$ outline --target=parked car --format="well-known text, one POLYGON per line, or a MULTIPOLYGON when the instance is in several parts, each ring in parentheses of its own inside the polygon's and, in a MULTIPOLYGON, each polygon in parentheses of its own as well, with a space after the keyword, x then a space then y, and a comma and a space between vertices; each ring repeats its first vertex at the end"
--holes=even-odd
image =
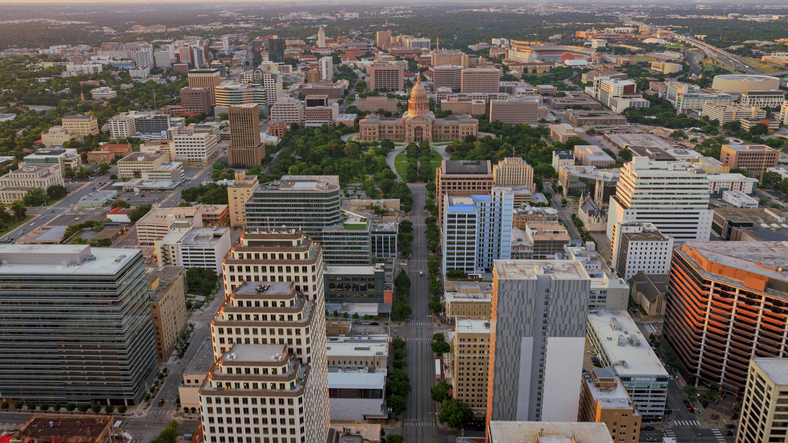
POLYGON ((165 401, 164 399, 160 399, 158 403, 158 407, 162 407, 164 405, 165 401))
POLYGON ((652 431, 656 429, 652 426, 646 426, 645 425, 644 430, 648 431, 652 431))
POLYGON ((730 429, 736 429, 736 425, 732 424, 727 424, 726 423, 725 428, 730 429))
POLYGON ((648 442, 656 442, 659 440, 655 437, 647 437, 646 440, 648 442))
POLYGON ((379 322, 370 322, 370 325, 376 326, 380 324, 379 322))
POLYGON ((730 430, 726 430, 725 435, 728 436, 732 436, 736 434, 731 430, 729 429, 730 430))

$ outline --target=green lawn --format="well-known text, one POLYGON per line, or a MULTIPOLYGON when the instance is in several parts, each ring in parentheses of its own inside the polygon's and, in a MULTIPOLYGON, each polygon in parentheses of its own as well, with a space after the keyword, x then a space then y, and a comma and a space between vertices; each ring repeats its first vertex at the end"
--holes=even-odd
POLYGON ((8 225, 7 226, 5 230, 0 231, 0 237, 1 237, 9 233, 23 224, 29 222, 33 217, 34 219, 34 215, 28 215, 23 221, 19 222, 15 222, 8 225))
POLYGON ((404 178, 407 174, 408 165, 407 161, 408 159, 404 152, 399 154, 395 158, 395 167, 397 174, 404 178))
POLYGON ((655 61, 658 59, 651 57, 640 56, 637 56, 633 57, 629 57, 630 59, 638 61, 655 61))
POLYGON ((433 151, 435 153, 432 157, 430 162, 430 166, 433 172, 438 168, 439 168, 443 159, 439 154, 433 151))

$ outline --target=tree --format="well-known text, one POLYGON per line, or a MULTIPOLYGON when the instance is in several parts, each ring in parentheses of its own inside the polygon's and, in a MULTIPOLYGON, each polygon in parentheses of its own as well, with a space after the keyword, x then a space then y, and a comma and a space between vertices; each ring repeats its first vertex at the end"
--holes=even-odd
POLYGON ((165 429, 160 435, 153 439, 150 443, 175 443, 178 437, 178 431, 180 424, 176 421, 171 421, 165 429))
POLYGON ((468 404, 459 401, 455 399, 449 399, 442 404, 441 411, 438 417, 439 421, 446 423, 451 427, 457 429, 462 429, 469 425, 473 421, 474 413, 468 404))
POLYGON ((127 406, 123 405, 122 405, 118 407, 118 413, 123 414, 127 412, 127 406))
POLYGON ((9 405, 10 406, 8 402, 4 402, 0 405, 0 409, 5 410, 9 409, 9 405))
POLYGON ((118 178, 116 174, 112 173, 114 174, 110 174, 109 178, 111 179, 109 180, 116 180, 118 178))
POLYGON ((400 224, 399 226, 400 228, 400 232, 409 233, 413 232, 413 225, 411 221, 407 220, 403 220, 400 224))
POLYGON ((46 196, 51 199, 58 200, 62 199, 68 194, 68 190, 62 185, 52 185, 46 188, 46 196))
POLYGON ((89 409, 90 409, 90 405, 86 404, 80 404, 78 407, 79 411, 84 413, 85 412, 89 409))
POLYGON ((412 314, 412 310, 410 306, 406 303, 402 301, 397 301, 399 302, 395 303, 392 309, 392 313, 394 314, 397 319, 404 319, 408 317, 412 314))
POLYGON ((68 403, 66 406, 66 410, 69 412, 71 412, 75 410, 77 406, 75 403, 68 403))
POLYGON ((451 347, 448 343, 444 342, 433 342, 431 346, 432 347, 432 351, 439 356, 441 356, 445 353, 450 352, 451 348, 451 347))
POLYGON ((100 413, 101 409, 101 405, 97 404, 94 404, 91 409, 92 409, 93 412, 97 414, 100 413))
POLYGON ((151 204, 146 204, 148 205, 143 205, 136 207, 129 212, 129 218, 132 223, 135 223, 144 216, 151 210, 152 206, 151 204))
POLYGON ((26 217, 26 208, 24 204, 21 200, 17 200, 12 202, 10 206, 11 211, 13 212, 13 216, 16 221, 23 221, 26 217))
POLYGON ((751 128, 749 132, 754 136, 759 135, 763 135, 767 133, 768 131, 768 126, 762 123, 757 124, 751 128))
POLYGON ((386 443, 404 443, 404 438, 403 436, 394 434, 395 435, 391 435, 386 439, 386 443))
POLYGON ((99 175, 103 175, 107 173, 109 171, 110 167, 107 163, 99 163, 98 166, 99 175))
POLYGON ((396 395, 390 395, 386 401, 388 406, 392 411, 395 416, 400 415, 405 412, 407 408, 406 401, 402 396, 396 395))
POLYGON ((43 188, 36 187, 29 190, 23 198, 22 201, 27 207, 32 207, 39 206, 43 205, 46 201, 46 199, 43 188))
POLYGON ((40 410, 43 412, 45 412, 49 410, 50 409, 50 405, 47 403, 45 402, 40 405, 40 410))
POLYGON ((105 406, 104 411, 108 414, 112 414, 114 411, 114 406, 110 404, 109 404, 105 406))
POLYGON ((432 400, 436 402, 441 403, 449 399, 449 390, 450 386, 444 381, 440 381, 439 383, 434 386, 430 389, 430 395, 432 400))
POLYGON ((770 172, 765 172, 763 175, 763 183, 768 186, 774 186, 778 184, 782 179, 781 175, 779 173, 768 171, 770 172))
POLYGON ((22 402, 17 401, 16 403, 15 401, 14 407, 16 410, 20 410, 21 409, 23 405, 22 402))
POLYGON ((698 391, 696 387, 688 384, 683 388, 685 393, 688 397, 693 398, 697 395, 698 391))
POLYGON ((398 395, 402 397, 408 395, 411 391, 410 379, 406 372, 400 369, 395 369, 389 373, 389 380, 386 387, 390 395, 398 395))

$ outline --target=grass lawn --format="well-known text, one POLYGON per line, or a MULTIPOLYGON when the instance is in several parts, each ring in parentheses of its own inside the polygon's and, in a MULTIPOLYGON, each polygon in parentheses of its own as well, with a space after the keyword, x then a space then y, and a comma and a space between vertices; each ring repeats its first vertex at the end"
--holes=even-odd
POLYGON ((442 158, 439 153, 434 153, 434 154, 431 158, 430 162, 430 166, 433 172, 438 168, 439 168, 443 159, 442 158))
POLYGON ((19 222, 14 222, 8 225, 7 226, 5 230, 0 231, 0 237, 1 237, 9 233, 23 224, 29 222, 33 217, 34 219, 34 215, 28 215, 23 221, 19 222))
POLYGON ((657 60, 656 58, 643 56, 637 56, 628 58, 638 61, 653 61, 657 60))
POLYGON ((395 167, 397 174, 404 178, 407 174, 407 171, 409 163, 407 163, 408 157, 403 153, 398 154, 395 158, 395 167))

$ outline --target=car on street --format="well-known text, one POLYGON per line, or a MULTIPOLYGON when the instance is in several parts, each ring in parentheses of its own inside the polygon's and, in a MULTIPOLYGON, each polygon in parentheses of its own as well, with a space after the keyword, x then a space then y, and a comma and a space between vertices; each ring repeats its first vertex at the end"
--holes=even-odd
POLYGON ((655 430, 656 429, 652 426, 646 426, 642 428, 644 429, 642 430, 651 431, 655 430))
POLYGON ((423 276, 423 271, 420 271, 419 274, 421 276, 423 276))
POLYGON ((164 399, 160 399, 158 403, 158 407, 162 407, 164 405, 165 401, 164 399))
POLYGON ((646 442, 656 442, 659 440, 655 437, 647 437, 646 440, 646 442))
POLYGON ((725 435, 728 436, 732 436, 736 434, 731 430, 729 429, 730 430, 726 430, 725 435))
POLYGON ((379 325, 381 323, 377 322, 371 322, 370 325, 375 326, 379 325))
POLYGON ((726 423, 725 428, 730 429, 735 429, 736 427, 736 425, 732 424, 727 424, 726 423))

